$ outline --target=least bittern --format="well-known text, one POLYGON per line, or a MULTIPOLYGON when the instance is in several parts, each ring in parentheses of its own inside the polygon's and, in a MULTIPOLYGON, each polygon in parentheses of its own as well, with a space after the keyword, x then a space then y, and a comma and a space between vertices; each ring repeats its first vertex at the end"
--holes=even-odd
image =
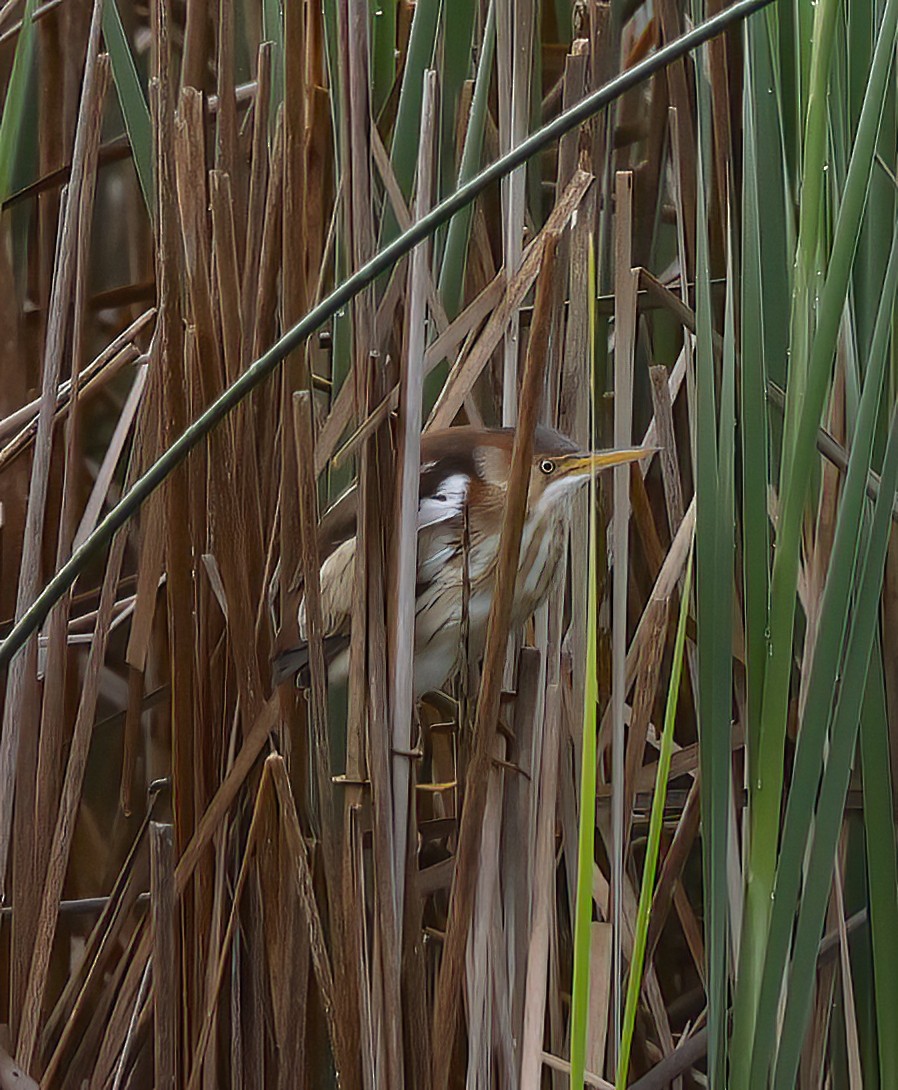
MULTIPOLYGON (((474 661, 482 654, 492 597, 514 434, 512 429, 457 427, 422 435, 419 490, 414 683, 415 698, 442 687, 465 661, 474 661), (463 620, 466 616, 467 648, 462 646, 463 620)), ((651 447, 585 452, 557 431, 539 427, 535 434, 525 522, 522 537, 512 619, 514 627, 523 624, 549 594, 560 571, 570 523, 573 496, 593 472, 639 459, 653 452, 651 447)), ((351 503, 339 505, 322 522, 320 541, 322 561, 320 576, 325 652, 330 683, 347 678, 355 554, 355 508, 351 503)), ((295 673, 300 685, 308 684, 305 603, 300 600, 297 617, 299 640, 274 656, 274 680, 276 685, 295 673)))

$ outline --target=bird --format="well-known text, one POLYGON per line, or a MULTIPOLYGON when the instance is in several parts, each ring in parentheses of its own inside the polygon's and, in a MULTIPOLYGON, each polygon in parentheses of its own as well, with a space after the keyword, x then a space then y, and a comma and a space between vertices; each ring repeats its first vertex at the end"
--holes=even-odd
MULTIPOLYGON (((413 688, 415 700, 446 685, 465 663, 478 660, 483 651, 494 586, 505 500, 511 467, 514 428, 465 426, 430 431, 421 436, 419 497, 417 512, 417 554, 413 688)), ((655 452, 654 446, 585 451, 558 430, 540 425, 535 428, 526 512, 513 600, 512 627, 520 627, 547 598, 561 573, 575 495, 595 472, 641 459, 655 452)), ((329 684, 338 684, 348 677, 355 555, 355 492, 350 490, 323 518, 318 531, 323 639, 329 684)), ((294 676, 299 687, 309 687, 309 669, 305 602, 298 583, 293 585, 299 599, 294 625, 285 625, 272 659, 272 679, 275 687, 294 676)))

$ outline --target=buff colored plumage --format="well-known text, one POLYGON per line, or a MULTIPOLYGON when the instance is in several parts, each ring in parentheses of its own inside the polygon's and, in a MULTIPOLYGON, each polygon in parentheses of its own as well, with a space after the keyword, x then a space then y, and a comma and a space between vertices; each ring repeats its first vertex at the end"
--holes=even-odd
MULTIPOLYGON (((442 687, 457 671, 464 659, 475 660, 482 653, 491 602, 514 434, 512 430, 461 427, 425 434, 421 444, 421 475, 419 487, 414 696, 442 687), (462 646, 463 617, 467 614, 467 647, 462 646)), ((573 496, 595 471, 643 458, 651 449, 637 448, 616 451, 582 452, 559 432, 538 427, 535 437, 527 507, 514 601, 513 625, 521 625, 547 597, 559 572, 566 545, 573 496)), ((321 595, 328 677, 332 683, 346 679, 356 541, 353 505, 350 498, 322 523, 321 595)), ((276 684, 297 672, 299 685, 307 683, 306 620, 303 600, 297 611, 298 641, 279 651, 274 660, 274 677, 276 684)))

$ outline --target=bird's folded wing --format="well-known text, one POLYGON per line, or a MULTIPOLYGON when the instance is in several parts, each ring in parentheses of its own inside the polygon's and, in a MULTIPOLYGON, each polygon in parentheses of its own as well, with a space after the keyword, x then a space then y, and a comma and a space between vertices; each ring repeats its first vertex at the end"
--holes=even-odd
MULTIPOLYGON (((348 646, 350 632, 354 573, 355 541, 354 537, 340 545, 327 559, 322 567, 320 581, 325 663, 329 663, 348 646)), ((297 607, 288 609, 277 638, 271 659, 272 667, 272 682, 275 687, 296 673, 299 686, 308 685, 308 656, 305 599, 296 593, 297 607)))

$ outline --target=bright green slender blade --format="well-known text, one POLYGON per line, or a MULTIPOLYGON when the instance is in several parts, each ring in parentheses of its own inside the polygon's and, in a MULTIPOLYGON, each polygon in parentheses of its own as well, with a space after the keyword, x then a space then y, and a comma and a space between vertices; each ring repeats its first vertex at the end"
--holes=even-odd
POLYGON ((648 837, 634 934, 633 951, 629 972, 621 1041, 615 1086, 617 1090, 625 1090, 630 1064, 630 1057, 638 1003, 643 979, 645 954, 660 846, 673 744, 673 738, 684 656, 686 628, 691 590, 693 555, 691 549, 682 589, 679 615, 665 709, 664 722, 657 766, 648 837))
MULTIPOLYGON (((584 710, 579 815, 577 884, 576 888, 571 1006, 570 1090, 581 1090, 584 1082, 590 986, 590 942, 592 918, 592 886, 594 861, 598 685, 596 669, 598 641, 597 578, 597 531, 595 481, 594 476, 590 482, 589 507, 587 617, 584 710)), ((594 247, 591 240, 589 250, 589 304, 590 344, 595 343, 596 312, 596 280, 594 247)))

